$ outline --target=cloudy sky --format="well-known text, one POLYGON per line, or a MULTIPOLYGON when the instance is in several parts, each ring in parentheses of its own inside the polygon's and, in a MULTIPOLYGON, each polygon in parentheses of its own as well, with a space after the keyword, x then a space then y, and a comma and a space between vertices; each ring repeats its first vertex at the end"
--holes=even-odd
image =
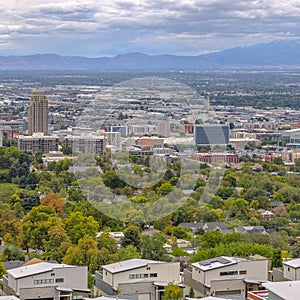
POLYGON ((15 55, 41 53, 55 53, 65 55, 83 55, 93 57, 108 55, 109 56, 132 52, 143 52, 149 54, 161 54, 166 53, 180 55, 195 55, 224 49, 237 46, 245 46, 280 39, 298 38, 300 34, 300 0, 149 0, 0 0, 1 5, 0 18, 0 55, 15 55))

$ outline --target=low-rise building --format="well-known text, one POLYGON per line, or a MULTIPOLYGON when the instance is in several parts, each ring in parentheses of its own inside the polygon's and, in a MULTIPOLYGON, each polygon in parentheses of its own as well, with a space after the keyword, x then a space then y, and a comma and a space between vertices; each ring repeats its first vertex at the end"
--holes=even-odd
POLYGON ((299 300, 300 282, 300 281, 285 281, 283 282, 269 282, 261 284, 268 290, 268 300, 299 300))
POLYGON ((300 258, 296 258, 296 259, 285 260, 283 263, 283 275, 287 280, 296 281, 296 280, 300 280, 300 258))
POLYGON ((86 266, 74 266, 63 264, 59 264, 44 262, 24 266, 14 269, 8 270, 6 275, 3 278, 3 292, 7 295, 12 295, 18 297, 22 300, 37 299, 57 300, 76 299, 82 299, 88 295, 88 270, 86 266))
POLYGON ((246 295, 248 290, 258 289, 261 283, 268 281, 269 260, 265 258, 261 259, 257 259, 251 258, 247 259, 235 257, 227 257, 223 256, 198 262, 191 265, 191 270, 185 270, 184 275, 184 284, 189 287, 194 289, 195 295, 200 297, 211 296, 242 295, 246 295))
POLYGON ((178 285, 180 282, 180 262, 165 262, 142 259, 131 259, 128 260, 103 266, 102 272, 96 272, 95 277, 95 283, 96 293, 100 292, 109 295, 114 295, 119 294, 123 295, 138 294, 140 299, 145 300, 156 300, 159 294, 164 291, 164 286, 171 282, 178 285))
POLYGON ((155 137, 147 138, 149 137, 145 137, 141 138, 138 138, 136 141, 136 145, 142 148, 144 148, 146 147, 150 149, 151 150, 158 148, 163 148, 164 146, 164 139, 155 137))
POLYGON ((211 152, 209 153, 195 153, 191 154, 191 158, 198 161, 205 163, 211 164, 219 162, 228 163, 226 164, 234 163, 238 163, 239 161, 239 156, 238 154, 228 153, 217 153, 211 152))

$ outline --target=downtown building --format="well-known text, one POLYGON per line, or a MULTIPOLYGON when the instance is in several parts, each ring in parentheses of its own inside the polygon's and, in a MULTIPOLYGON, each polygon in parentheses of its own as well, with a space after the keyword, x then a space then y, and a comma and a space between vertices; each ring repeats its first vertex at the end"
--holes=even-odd
POLYGON ((42 133, 38 132, 40 133, 34 133, 30 136, 28 136, 20 135, 18 139, 18 148, 19 150, 32 153, 34 155, 39 151, 40 151, 44 154, 59 150, 59 137, 54 135, 50 136, 46 136, 42 133))
POLYGON ((229 144, 229 126, 227 125, 215 124, 205 124, 203 125, 195 125, 194 132, 194 137, 196 145, 201 145, 206 146, 213 145, 225 145, 229 144))
POLYGON ((48 101, 44 92, 45 91, 39 90, 34 90, 32 93, 28 107, 28 135, 31 135, 30 136, 34 133, 43 133, 46 137, 48 134, 48 101))

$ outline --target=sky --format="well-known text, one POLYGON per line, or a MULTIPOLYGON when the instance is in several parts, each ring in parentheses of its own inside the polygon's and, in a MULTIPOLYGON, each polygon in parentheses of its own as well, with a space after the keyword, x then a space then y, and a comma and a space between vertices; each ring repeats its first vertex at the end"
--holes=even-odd
POLYGON ((109 56, 134 52, 142 52, 148 54, 196 55, 218 51, 238 46, 246 46, 283 39, 295 39, 300 37, 300 0, 127 0, 0 0, 0 55, 24 55, 40 53, 54 53, 62 55, 75 55, 92 57, 109 56))

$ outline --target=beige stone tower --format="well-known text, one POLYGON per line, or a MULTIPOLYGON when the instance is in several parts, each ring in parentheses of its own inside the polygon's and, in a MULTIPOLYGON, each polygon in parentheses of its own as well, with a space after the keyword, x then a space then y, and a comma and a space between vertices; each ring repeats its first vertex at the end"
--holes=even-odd
POLYGON ((45 93, 43 90, 34 90, 32 93, 28 108, 28 134, 31 135, 38 132, 44 133, 44 135, 48 135, 48 102, 46 98, 45 93))

